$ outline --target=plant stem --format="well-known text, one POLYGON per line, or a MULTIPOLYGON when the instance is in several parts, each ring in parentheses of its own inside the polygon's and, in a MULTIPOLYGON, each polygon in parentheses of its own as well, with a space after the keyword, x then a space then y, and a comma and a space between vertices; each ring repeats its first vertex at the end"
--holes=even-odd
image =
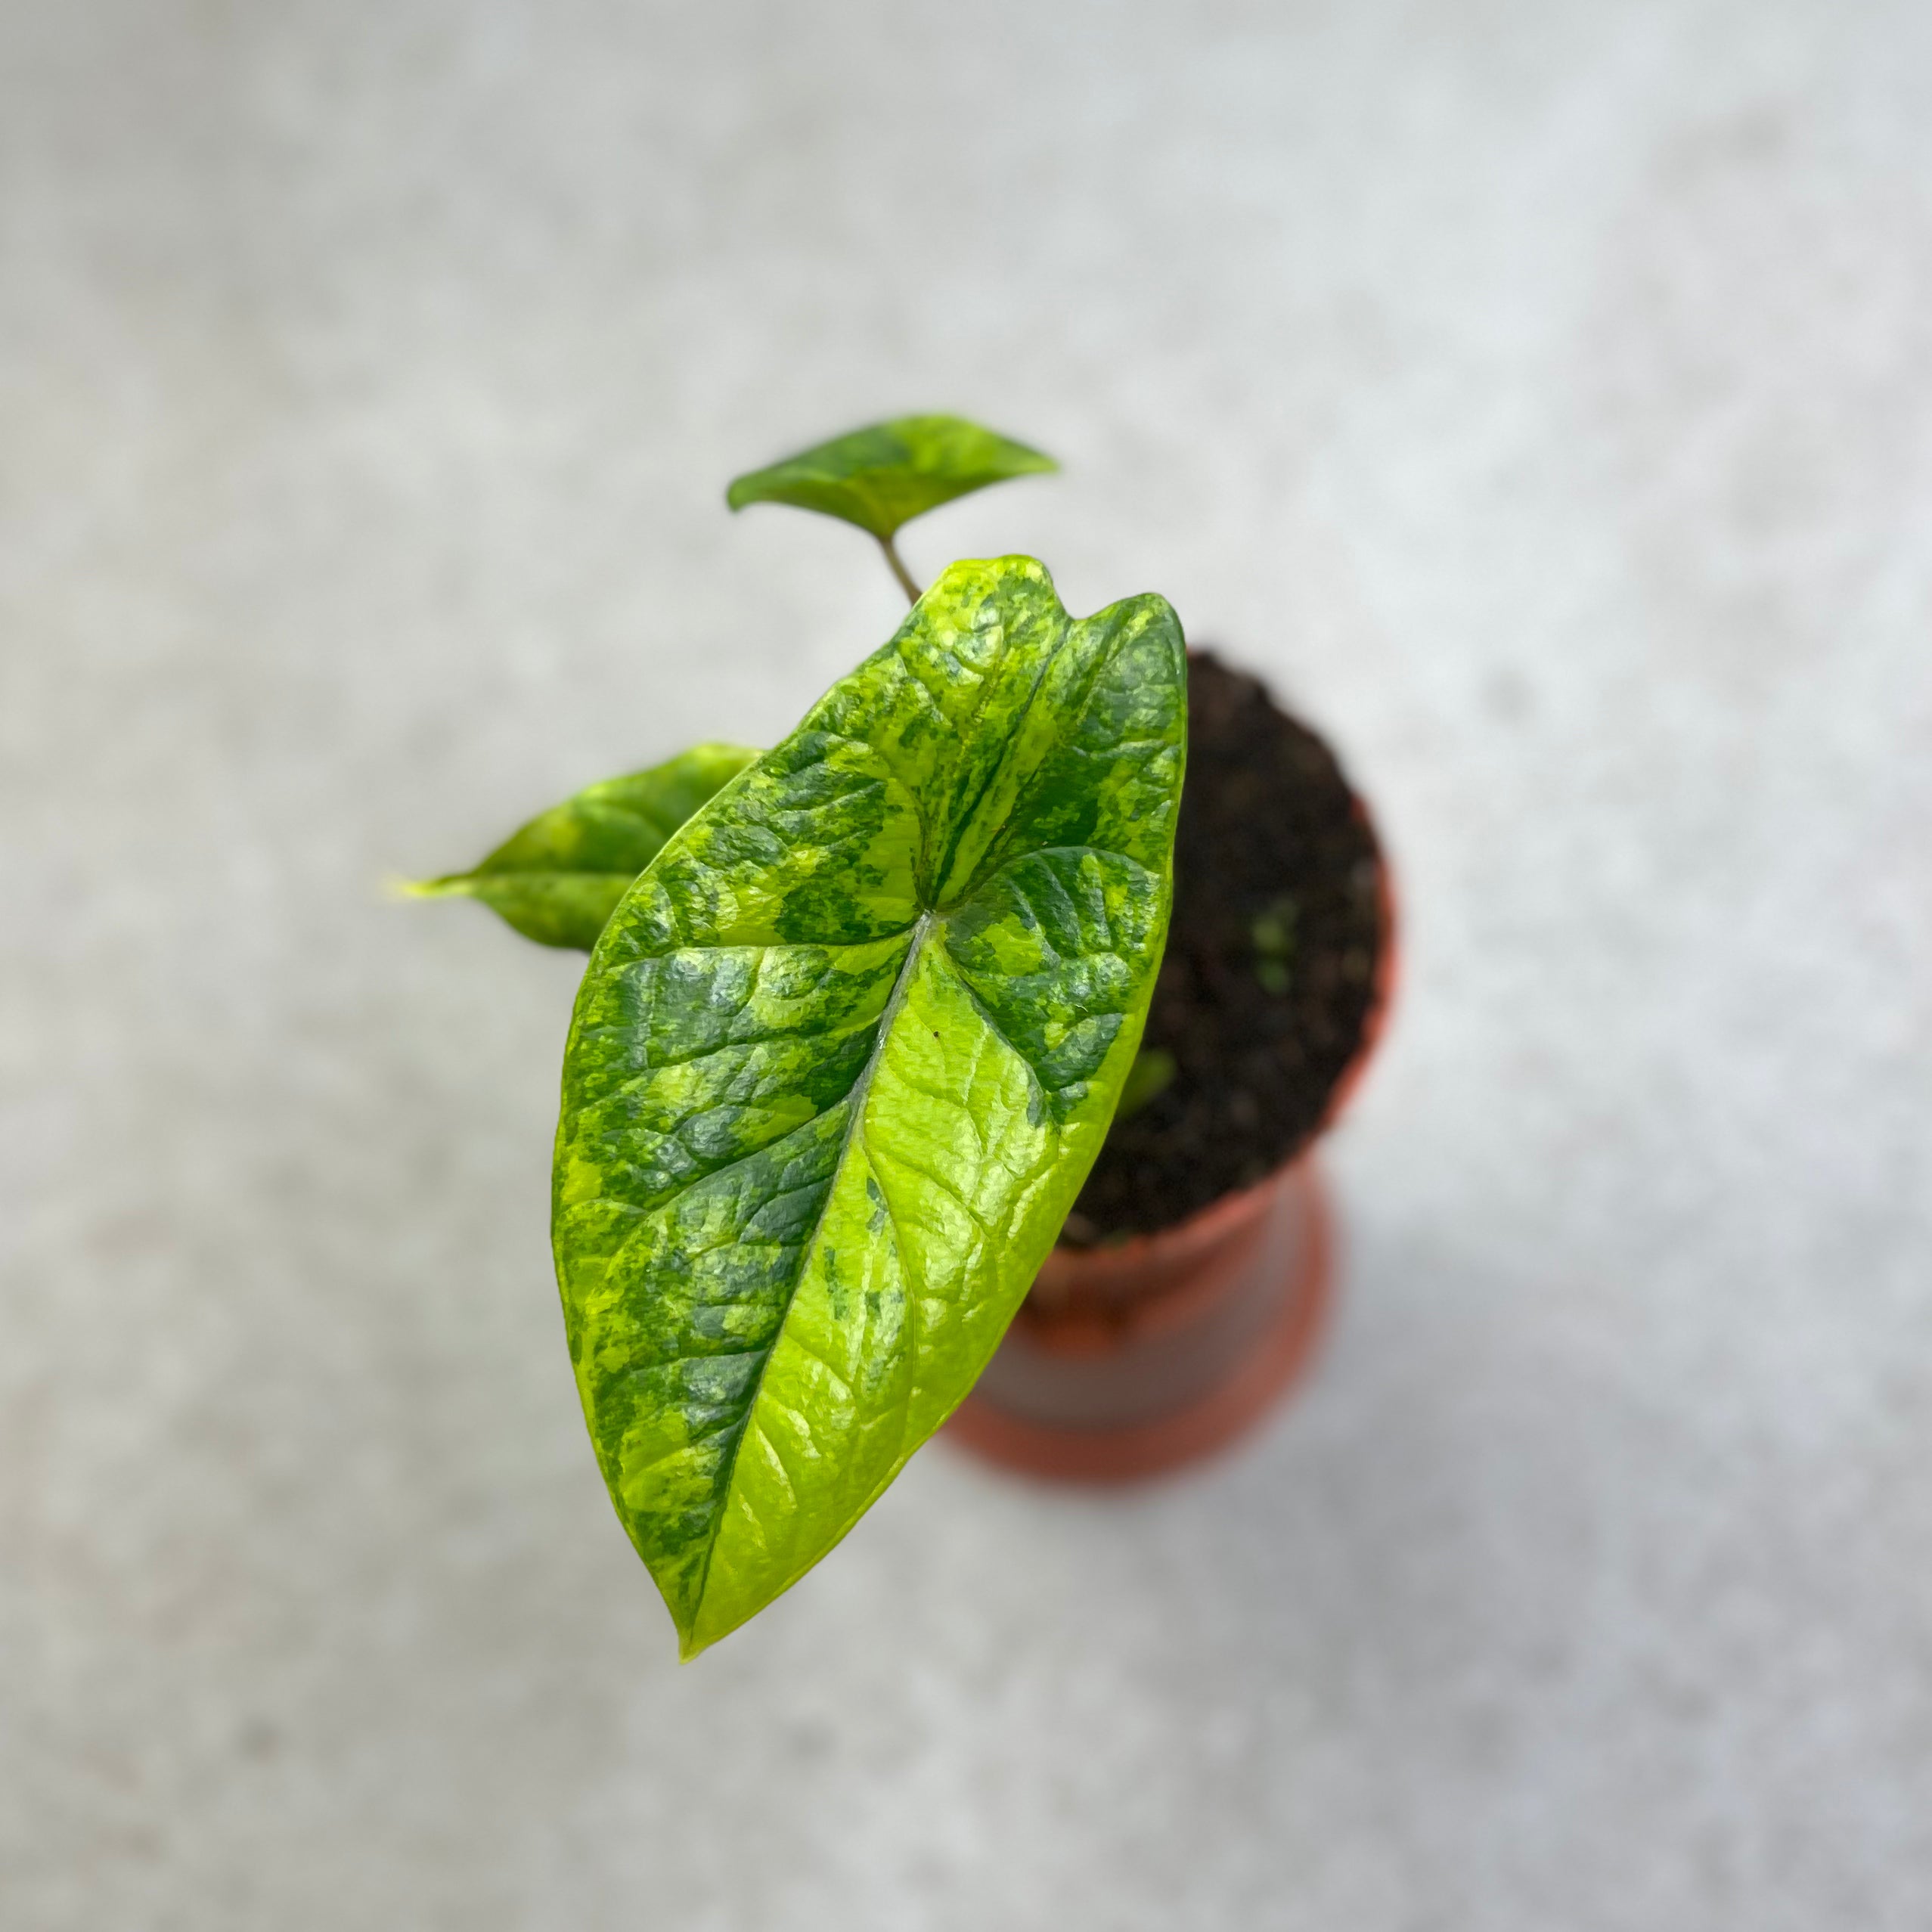
POLYGON ((904 564, 891 535, 881 535, 878 539, 888 563, 911 603, 916 604, 921 594, 919 588, 904 564))

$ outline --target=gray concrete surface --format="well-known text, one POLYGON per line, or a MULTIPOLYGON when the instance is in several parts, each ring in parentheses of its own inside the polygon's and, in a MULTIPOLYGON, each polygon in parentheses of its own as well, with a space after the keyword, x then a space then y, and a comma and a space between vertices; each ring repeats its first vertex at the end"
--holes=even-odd
POLYGON ((1128 6, 147 4, 0 9, 0 1923, 8 1932, 345 1927, 1366 1932, 1841 1932, 1932 1924, 1932 16, 1919 1, 1128 6), (729 474, 853 420, 932 405, 977 412, 1061 454, 1068 473, 949 509, 908 534, 910 557, 1037 549, 1077 609, 1155 587, 1329 727, 1378 804, 1403 871, 1409 978, 1388 1053, 1331 1155, 1350 1225, 1346 1303, 1313 1382, 1252 1447, 1199 1477, 1109 1499, 1034 1491, 932 1449, 833 1559, 755 1626, 690 1668, 607 1510, 574 1406, 545 1255, 546 1156, 572 963, 518 945, 475 908, 386 904, 381 880, 455 864, 562 791, 713 733, 769 739, 895 620, 895 591, 858 536, 786 513, 722 513, 729 474))

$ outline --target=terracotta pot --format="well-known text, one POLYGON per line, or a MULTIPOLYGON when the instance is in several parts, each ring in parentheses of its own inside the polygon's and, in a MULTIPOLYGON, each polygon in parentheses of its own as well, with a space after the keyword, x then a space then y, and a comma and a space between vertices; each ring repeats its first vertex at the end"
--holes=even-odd
POLYGON ((1056 1248, 979 1382, 947 1426, 952 1440, 991 1460, 1038 1477, 1084 1481, 1126 1481, 1156 1475, 1214 1453, 1243 1434, 1280 1399, 1312 1356, 1333 1295, 1333 1221, 1312 1149, 1355 1092, 1385 1026, 1397 969, 1394 899, 1385 853, 1378 876, 1383 939, 1360 1040, 1309 1140, 1276 1173, 1255 1186, 1229 1195, 1174 1227, 1103 1248, 1056 1248))

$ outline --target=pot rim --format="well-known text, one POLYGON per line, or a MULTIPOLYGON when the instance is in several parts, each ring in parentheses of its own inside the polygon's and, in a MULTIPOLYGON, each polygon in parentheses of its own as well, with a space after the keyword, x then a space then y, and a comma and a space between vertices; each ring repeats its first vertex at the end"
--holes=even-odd
POLYGON ((1146 1421, 1101 1427, 1083 1427, 1037 1420, 1000 1409, 975 1391, 950 1417, 946 1431, 960 1446, 988 1461, 1035 1480, 1113 1485, 1169 1475, 1217 1454, 1254 1428, 1309 1366, 1329 1326, 1335 1294, 1337 1239, 1332 1208, 1316 1164, 1306 1155, 1298 1183, 1306 1212, 1298 1289, 1289 1295, 1254 1351, 1233 1373, 1178 1409, 1146 1421))

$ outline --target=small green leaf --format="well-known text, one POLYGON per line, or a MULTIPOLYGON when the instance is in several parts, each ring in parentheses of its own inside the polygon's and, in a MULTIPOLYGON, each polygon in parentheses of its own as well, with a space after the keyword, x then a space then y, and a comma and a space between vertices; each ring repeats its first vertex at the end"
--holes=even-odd
POLYGON ((1115 1117, 1124 1120, 1140 1112, 1171 1084, 1178 1071, 1174 1054, 1162 1048, 1148 1048, 1138 1053, 1124 1081, 1115 1117))
POLYGON ((901 418, 845 434, 768 467, 741 476, 730 485, 727 501, 734 511, 756 501, 779 502, 841 518, 885 541, 910 519, 957 498, 1018 476, 1057 470, 1053 459, 957 416, 923 415, 901 418))
POLYGON ((687 1657, 727 1634, 797 1580, 845 1534, 972 1386, 1022 1298, 1102 1144, 1137 1046, 1164 939, 1185 743, 1186 668, 1180 625, 1164 600, 1144 595, 1074 622, 1037 561, 1014 557, 951 566, 888 644, 829 691, 799 727, 678 831, 611 917, 585 970, 566 1053, 553 1232, 567 1329, 588 1426, 618 1512, 671 1610, 687 1657))
POLYGON ((1259 955, 1285 960, 1292 955, 1295 947, 1298 915, 1298 904, 1292 896, 1279 895, 1251 921, 1251 938, 1254 951, 1259 955))
POLYGON ((1264 990, 1277 996, 1285 994, 1291 983, 1290 965, 1295 948, 1298 908, 1292 896, 1279 897, 1251 923, 1251 937, 1256 957, 1254 975, 1264 990))
POLYGON ((412 884, 404 888, 417 896, 465 896, 482 901, 525 936, 544 944, 589 950, 625 892, 681 824, 758 755, 754 749, 708 743, 639 773, 592 785, 530 820, 470 871, 412 884))

